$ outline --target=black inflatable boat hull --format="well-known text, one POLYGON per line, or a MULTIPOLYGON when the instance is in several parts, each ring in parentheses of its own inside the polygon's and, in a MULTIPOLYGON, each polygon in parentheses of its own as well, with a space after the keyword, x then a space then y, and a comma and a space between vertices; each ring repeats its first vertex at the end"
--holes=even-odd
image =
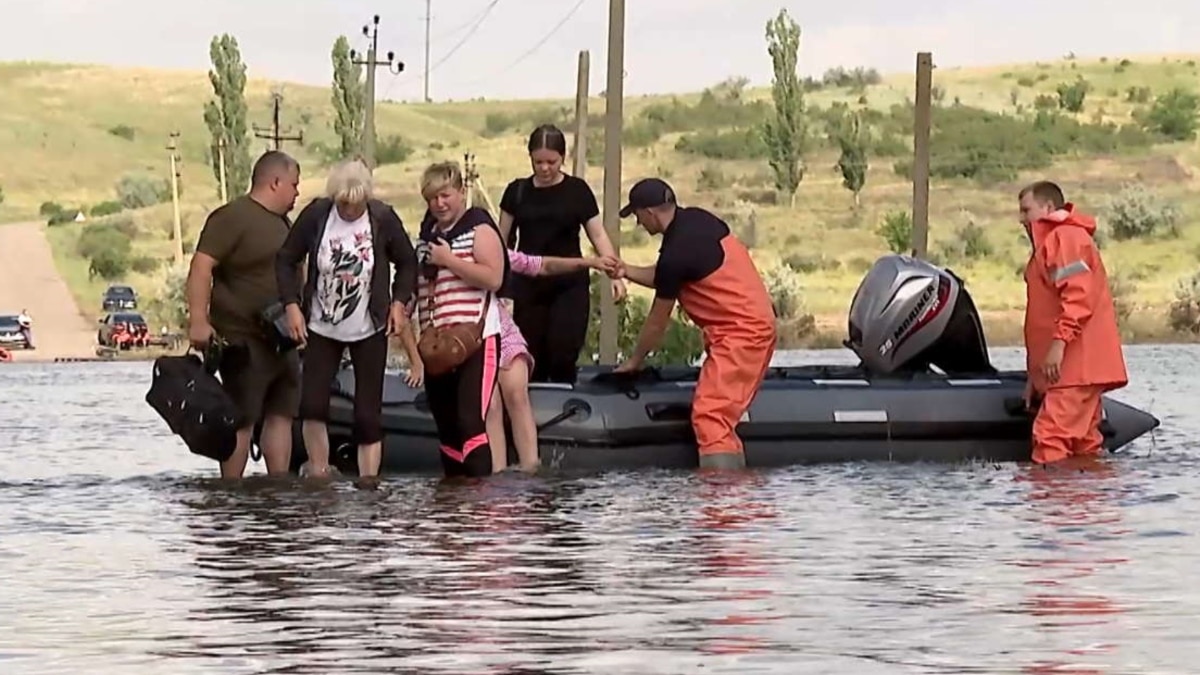
MULTIPOLYGON (((766 467, 816 463, 872 461, 913 462, 960 462, 965 461, 1018 462, 1030 460, 1031 417, 1022 407, 1025 372, 1008 372, 974 378, 952 378, 935 374, 867 379, 858 368, 839 366, 773 368, 737 431, 745 443, 747 466, 766 467)), ((643 373, 636 382, 595 367, 582 369, 577 385, 532 384, 529 391, 539 429, 542 466, 567 471, 586 471, 696 467, 699 461, 688 415, 698 368, 681 367, 643 373)), ((422 390, 409 388, 398 374, 386 376, 383 412, 384 434, 383 473, 441 472, 437 431, 422 390)), ((344 370, 333 384, 330 431, 333 461, 344 473, 355 473, 356 452, 352 430, 353 408, 353 371, 344 370)), ((1115 451, 1156 428, 1160 421, 1151 415, 1106 396, 1104 428, 1106 449, 1115 451)), ((292 467, 297 468, 307 457, 297 422, 292 467)), ((510 434, 509 455, 515 460, 510 434)))

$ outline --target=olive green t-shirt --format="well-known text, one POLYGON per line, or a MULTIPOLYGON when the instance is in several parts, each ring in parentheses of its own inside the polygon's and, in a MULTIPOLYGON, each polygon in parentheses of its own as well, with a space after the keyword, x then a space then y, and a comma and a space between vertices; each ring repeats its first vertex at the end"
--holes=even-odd
POLYGON ((270 211, 245 194, 218 208, 209 215, 199 237, 196 251, 211 256, 217 261, 213 274, 213 285, 209 311, 211 323, 218 334, 227 337, 263 336, 259 314, 267 306, 279 300, 275 271, 275 257, 291 229, 287 217, 270 211))

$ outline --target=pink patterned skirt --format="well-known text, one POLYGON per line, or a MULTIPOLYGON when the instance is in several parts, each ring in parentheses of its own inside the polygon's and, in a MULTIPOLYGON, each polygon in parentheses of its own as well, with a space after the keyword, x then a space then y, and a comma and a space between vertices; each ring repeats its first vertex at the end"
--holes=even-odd
POLYGON ((534 366, 534 360, 530 352, 526 341, 512 318, 506 302, 501 302, 498 307, 500 320, 501 339, 500 354, 500 368, 505 369, 509 368, 517 357, 524 357, 527 361, 527 366, 530 372, 534 366))

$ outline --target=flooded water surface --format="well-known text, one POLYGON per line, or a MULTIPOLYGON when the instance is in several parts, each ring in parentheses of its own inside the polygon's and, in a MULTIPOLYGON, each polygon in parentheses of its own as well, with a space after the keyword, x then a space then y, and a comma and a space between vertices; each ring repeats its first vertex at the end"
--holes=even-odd
MULTIPOLYGON (((1157 433, 1087 471, 1044 471, 1022 466, 855 464, 791 468, 715 477, 683 472, 614 473, 590 476, 500 476, 479 485, 446 484, 431 476, 390 477, 378 491, 360 491, 347 481, 321 486, 256 477, 236 485, 214 480, 215 465, 188 452, 143 400, 149 381, 149 364, 5 365, 0 379, 0 673, 489 673, 1191 673, 1200 661, 1200 560, 1197 435, 1200 430, 1200 349, 1164 346, 1128 349, 1133 384, 1115 397, 1153 412, 1164 422, 1157 433)), ((829 361, 830 354, 794 353, 788 361, 829 361)), ((999 350, 1000 366, 1019 366, 1016 353, 999 350)))

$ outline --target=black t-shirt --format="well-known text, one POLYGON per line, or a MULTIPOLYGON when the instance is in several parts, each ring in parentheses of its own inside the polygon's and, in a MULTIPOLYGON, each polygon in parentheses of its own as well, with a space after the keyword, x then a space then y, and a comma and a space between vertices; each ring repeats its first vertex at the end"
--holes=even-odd
POLYGON ((501 198, 500 208, 514 217, 508 244, 511 248, 516 238, 518 251, 532 255, 581 258, 580 229, 589 220, 600 213, 596 197, 587 182, 572 175, 564 175, 563 180, 552 186, 536 187, 530 178, 517 179, 508 184, 501 198))
POLYGON ((731 233, 729 227, 712 213, 696 207, 677 208, 673 221, 664 233, 655 270, 654 284, 657 298, 676 300, 684 284, 701 280, 716 271, 724 262, 725 253, 721 241, 731 233))

